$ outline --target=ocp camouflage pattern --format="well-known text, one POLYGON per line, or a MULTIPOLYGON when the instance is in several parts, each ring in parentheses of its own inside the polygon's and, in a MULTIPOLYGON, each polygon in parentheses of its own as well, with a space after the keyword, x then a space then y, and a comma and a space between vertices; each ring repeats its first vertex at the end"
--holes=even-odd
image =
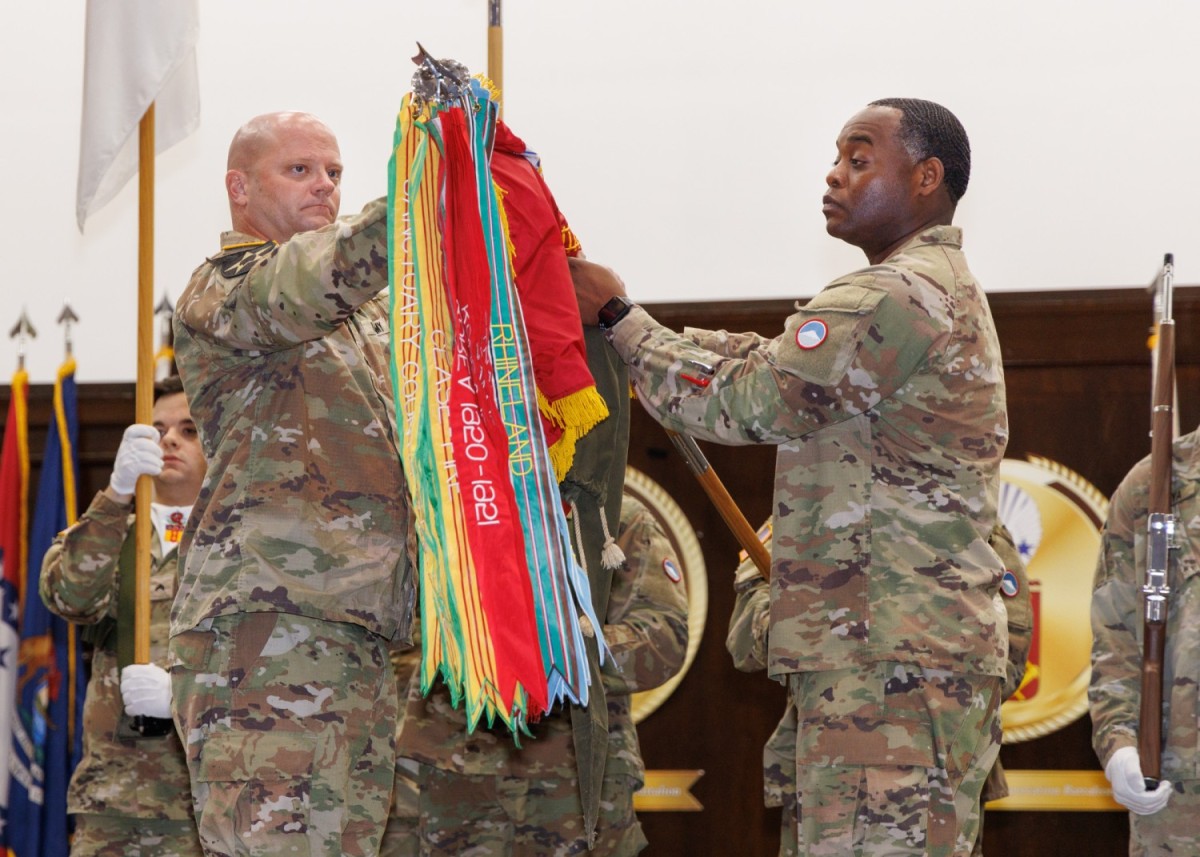
MULTIPOLYGON (((1194 815, 1200 804, 1200 693, 1200 488, 1200 433, 1200 429, 1179 437, 1172 446, 1171 508, 1177 519, 1174 551, 1170 551, 1168 582, 1170 589, 1163 670, 1162 777, 1176 785, 1167 807, 1153 816, 1142 817, 1130 814, 1134 846, 1144 834, 1148 842, 1169 839, 1175 853, 1200 853, 1200 837, 1194 815)), ((1140 587, 1145 583, 1150 457, 1136 463, 1113 494, 1103 532, 1091 606, 1093 644, 1089 705, 1093 728, 1093 744, 1102 768, 1119 748, 1138 744, 1145 606, 1140 587)), ((1135 846, 1130 853, 1143 853, 1135 846)))
MULTIPOLYGON (((123 826, 135 831, 139 820, 153 819, 177 822, 173 840, 184 855, 201 853, 194 826, 188 774, 182 744, 174 730, 161 737, 128 739, 117 732, 123 710, 115 638, 93 650, 90 679, 87 686, 82 725, 83 754, 69 782, 67 812, 105 816, 114 828, 123 826)), ((107 619, 118 621, 119 563, 122 546, 131 533, 133 520, 129 504, 119 504, 100 491, 76 523, 58 535, 44 557, 39 584, 41 597, 51 612, 71 622, 87 626, 107 619)), ((177 585, 177 550, 163 560, 157 537, 151 539, 150 615, 150 662, 166 668, 169 612, 177 585)))
MULTIPOLYGON (((545 829, 524 830, 522 837, 545 844, 551 842, 578 843, 582 834, 570 716, 557 710, 531 726, 532 736, 521 736, 519 749, 505 729, 478 728, 468 735, 463 711, 453 706, 444 684, 438 682, 427 696, 421 694, 420 677, 410 659, 394 651, 393 662, 409 681, 397 745, 397 794, 407 797, 408 817, 390 817, 383 855, 420 854, 406 844, 420 824, 422 838, 427 835, 456 849, 483 848, 483 843, 463 832, 497 809, 478 805, 482 789, 494 804, 499 795, 519 791, 529 799, 548 800, 552 791, 556 804, 543 806, 517 801, 529 813, 548 820, 545 829), (411 804, 418 785, 447 778, 463 789, 419 794, 411 804)), ((631 694, 651 689, 669 680, 683 664, 688 643, 686 582, 669 576, 666 562, 682 571, 670 542, 649 510, 627 494, 621 504, 621 520, 616 539, 627 560, 614 572, 604 635, 612 653, 602 673, 608 704, 610 738, 604 774, 605 788, 610 791, 601 802, 600 843, 609 834, 628 845, 628 800, 643 781, 644 767, 632 715, 631 694)), ((546 845, 545 853, 575 853, 546 845)), ((602 849, 597 853, 627 853, 602 849)))
POLYGON ((175 323, 175 355, 208 461, 208 473, 184 535, 180 590, 171 621, 174 635, 216 616, 242 611, 283 612, 360 625, 386 638, 408 635, 414 584, 407 546, 410 526, 406 482, 400 466, 389 359, 388 301, 378 295, 387 285, 386 200, 377 200, 357 215, 275 246, 232 231, 222 234, 222 251, 199 267, 179 301, 175 323))
POLYGON ((612 342, 630 367, 640 400, 666 427, 723 444, 775 444, 778 448, 774 494, 769 671, 774 676, 890 660, 963 674, 1004 676, 1007 644, 1003 615, 994 602, 1003 567, 987 540, 995 518, 1000 465, 1008 436, 1001 354, 986 297, 966 266, 958 227, 938 226, 920 232, 886 261, 837 279, 791 316, 778 338, 689 330, 683 336, 657 324, 643 310, 635 309, 612 331, 612 342))

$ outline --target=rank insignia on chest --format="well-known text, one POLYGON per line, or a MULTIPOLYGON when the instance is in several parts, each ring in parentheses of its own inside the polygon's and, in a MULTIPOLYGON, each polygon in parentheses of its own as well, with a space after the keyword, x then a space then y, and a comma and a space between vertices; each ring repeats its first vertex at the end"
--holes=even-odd
POLYGON ((795 338, 798 347, 804 350, 811 350, 821 345, 826 339, 828 335, 828 327, 825 322, 819 319, 812 319, 807 321, 797 329, 795 338))
POLYGON ((169 517, 168 522, 164 532, 164 538, 167 543, 180 543, 184 528, 184 520, 182 512, 175 511, 169 517))

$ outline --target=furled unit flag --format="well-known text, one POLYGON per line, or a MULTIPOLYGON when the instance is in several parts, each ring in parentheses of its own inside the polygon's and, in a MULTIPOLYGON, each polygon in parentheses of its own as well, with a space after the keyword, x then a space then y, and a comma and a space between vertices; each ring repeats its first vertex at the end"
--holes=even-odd
POLYGON ((579 315, 566 258, 579 247, 542 180, 535 155, 498 119, 498 103, 487 81, 471 80, 461 63, 434 60, 422 51, 413 89, 401 106, 389 175, 389 274, 391 283, 393 380, 403 440, 401 456, 413 496, 420 550, 423 691, 441 675, 457 704, 464 702, 469 728, 498 718, 516 733, 562 700, 587 704, 589 676, 583 632, 600 634, 587 578, 572 551, 558 483, 570 467, 576 441, 609 413, 587 368, 579 315))
POLYGON ((54 412, 48 432, 29 538, 28 563, 21 621, 16 696, 16 715, 13 719, 8 804, 7 844, 11 857, 67 857, 69 837, 66 797, 68 781, 81 755, 82 711, 86 680, 76 628, 49 612, 38 594, 41 562, 56 535, 77 520, 75 449, 78 430, 74 360, 69 358, 58 371, 54 392, 54 412))

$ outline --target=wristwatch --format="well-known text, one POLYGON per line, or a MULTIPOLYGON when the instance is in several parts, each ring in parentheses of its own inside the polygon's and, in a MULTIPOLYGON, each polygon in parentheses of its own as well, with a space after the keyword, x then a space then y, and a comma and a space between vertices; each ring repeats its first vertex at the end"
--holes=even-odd
POLYGON ((597 311, 597 324, 601 329, 609 330, 625 317, 636 304, 624 296, 618 295, 612 298, 597 311))

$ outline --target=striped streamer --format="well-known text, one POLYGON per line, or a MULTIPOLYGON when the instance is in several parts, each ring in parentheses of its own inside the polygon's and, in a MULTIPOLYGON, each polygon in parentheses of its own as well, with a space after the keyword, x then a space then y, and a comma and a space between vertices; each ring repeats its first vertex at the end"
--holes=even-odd
POLYGON ((389 176, 393 383, 403 438, 401 456, 410 484, 419 540, 422 628, 422 689, 427 692, 438 676, 447 683, 454 703, 464 702, 470 730, 483 718, 503 721, 515 733, 563 700, 587 704, 589 674, 579 617, 582 612, 598 631, 586 577, 572 554, 561 498, 538 410, 538 396, 520 304, 513 281, 506 218, 488 167, 497 108, 487 89, 473 81, 470 91, 457 101, 431 104, 406 96, 399 115, 389 176))

